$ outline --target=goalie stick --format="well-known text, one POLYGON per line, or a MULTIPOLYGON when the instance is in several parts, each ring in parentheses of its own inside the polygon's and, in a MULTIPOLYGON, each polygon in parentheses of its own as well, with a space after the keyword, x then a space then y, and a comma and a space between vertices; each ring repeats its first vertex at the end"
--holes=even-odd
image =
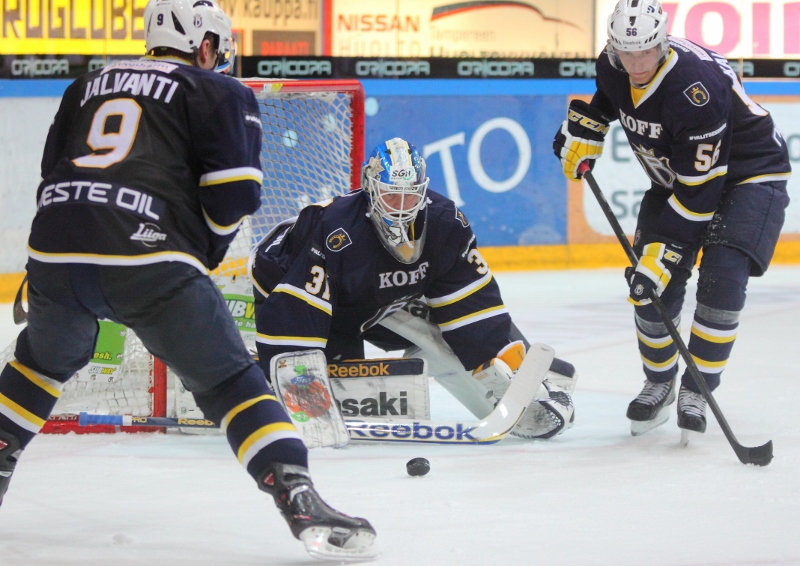
MULTIPOLYGON (((688 370, 696 382, 728 441, 742 463, 763 466, 769 465, 773 457, 773 448, 771 439, 764 445, 753 447, 746 447, 739 443, 732 431, 705 380, 699 370, 655 289, 652 290, 651 297, 652 303, 666 327, 670 336, 673 340, 686 364, 688 370)), ((588 164, 584 162, 579 165, 578 171, 586 180, 605 216, 633 266, 637 265, 638 259, 632 247, 594 177, 588 164)))
MULTIPOLYGON (((554 355, 552 347, 536 342, 530 348, 506 393, 488 417, 476 422, 410 420, 344 420, 351 440, 362 441, 455 444, 492 444, 500 441, 509 434, 528 407, 551 365, 554 355)), ((99 415, 82 412, 79 417, 79 425, 84 426, 98 425, 203 428, 215 428, 214 422, 201 419, 185 419, 154 417, 137 417, 126 415, 99 415)))

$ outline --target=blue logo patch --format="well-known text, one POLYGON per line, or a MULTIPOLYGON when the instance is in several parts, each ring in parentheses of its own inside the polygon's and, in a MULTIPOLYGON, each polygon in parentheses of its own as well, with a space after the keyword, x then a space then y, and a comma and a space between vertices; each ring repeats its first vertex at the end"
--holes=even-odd
POLYGON ((696 82, 683 91, 684 94, 693 105, 700 107, 705 105, 709 100, 709 93, 701 82, 696 82))
POLYGON ((338 252, 352 244, 352 241, 346 231, 341 228, 336 228, 326 239, 326 247, 331 251, 338 252))

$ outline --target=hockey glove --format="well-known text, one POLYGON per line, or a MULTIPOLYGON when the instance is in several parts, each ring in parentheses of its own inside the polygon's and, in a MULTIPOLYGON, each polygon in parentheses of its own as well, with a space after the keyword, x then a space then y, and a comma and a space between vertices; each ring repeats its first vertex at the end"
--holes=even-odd
POLYGON ((630 293, 628 301, 636 306, 643 306, 651 303, 651 295, 654 290, 657 296, 661 295, 670 281, 672 276, 670 269, 679 266, 691 268, 693 264, 693 253, 676 244, 667 244, 659 242, 655 242, 645 245, 636 267, 626 267, 625 276, 630 288, 630 293))
POLYGON ((599 110, 580 100, 572 100, 569 106, 568 116, 556 134, 553 143, 554 154, 560 159, 565 176, 569 179, 576 180, 582 178, 577 169, 581 163, 588 160, 588 164, 591 170, 595 161, 602 153, 604 138, 609 129, 609 121, 599 110))

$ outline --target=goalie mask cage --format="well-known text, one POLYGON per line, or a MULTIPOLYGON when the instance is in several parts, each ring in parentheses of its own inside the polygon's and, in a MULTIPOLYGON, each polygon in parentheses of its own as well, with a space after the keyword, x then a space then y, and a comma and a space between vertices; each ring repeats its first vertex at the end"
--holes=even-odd
MULTIPOLYGON (((242 83, 253 89, 260 109, 263 132, 261 161, 264 177, 261 195, 262 205, 258 212, 244 221, 224 260, 211 277, 232 278, 247 276, 247 263, 252 247, 278 223, 297 215, 304 206, 344 193, 360 186, 360 171, 364 153, 364 91, 358 80, 282 80, 242 79, 242 83)), ((123 360, 117 376, 112 380, 83 370, 67 383, 51 417, 42 430, 49 433, 77 432, 154 431, 152 428, 98 426, 82 428, 76 423, 79 411, 140 416, 166 416, 168 409, 168 371, 164 364, 150 355, 132 331, 127 330, 123 360)), ((13 344, 4 351, 3 363, 13 356, 13 344)))

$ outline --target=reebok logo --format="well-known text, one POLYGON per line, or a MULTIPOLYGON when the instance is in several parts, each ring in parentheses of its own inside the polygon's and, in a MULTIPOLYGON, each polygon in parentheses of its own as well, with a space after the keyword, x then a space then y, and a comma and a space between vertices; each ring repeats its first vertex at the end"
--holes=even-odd
POLYGON ((399 391, 399 397, 391 397, 385 392, 381 392, 377 398, 349 399, 335 400, 340 407, 342 413, 344 417, 361 416, 368 416, 372 417, 393 415, 392 416, 408 415, 408 406, 407 391, 399 391), (399 402, 399 407, 395 408, 395 402, 399 402))
POLYGON ((464 426, 461 422, 454 427, 444 425, 435 427, 421 424, 420 422, 414 421, 409 424, 401 424, 393 423, 379 424, 354 421, 348 421, 347 426, 348 431, 353 439, 370 437, 384 439, 388 441, 406 441, 418 439, 422 440, 434 438, 438 441, 453 441, 462 442, 466 440, 479 441, 471 434, 475 429, 475 427, 464 426))

